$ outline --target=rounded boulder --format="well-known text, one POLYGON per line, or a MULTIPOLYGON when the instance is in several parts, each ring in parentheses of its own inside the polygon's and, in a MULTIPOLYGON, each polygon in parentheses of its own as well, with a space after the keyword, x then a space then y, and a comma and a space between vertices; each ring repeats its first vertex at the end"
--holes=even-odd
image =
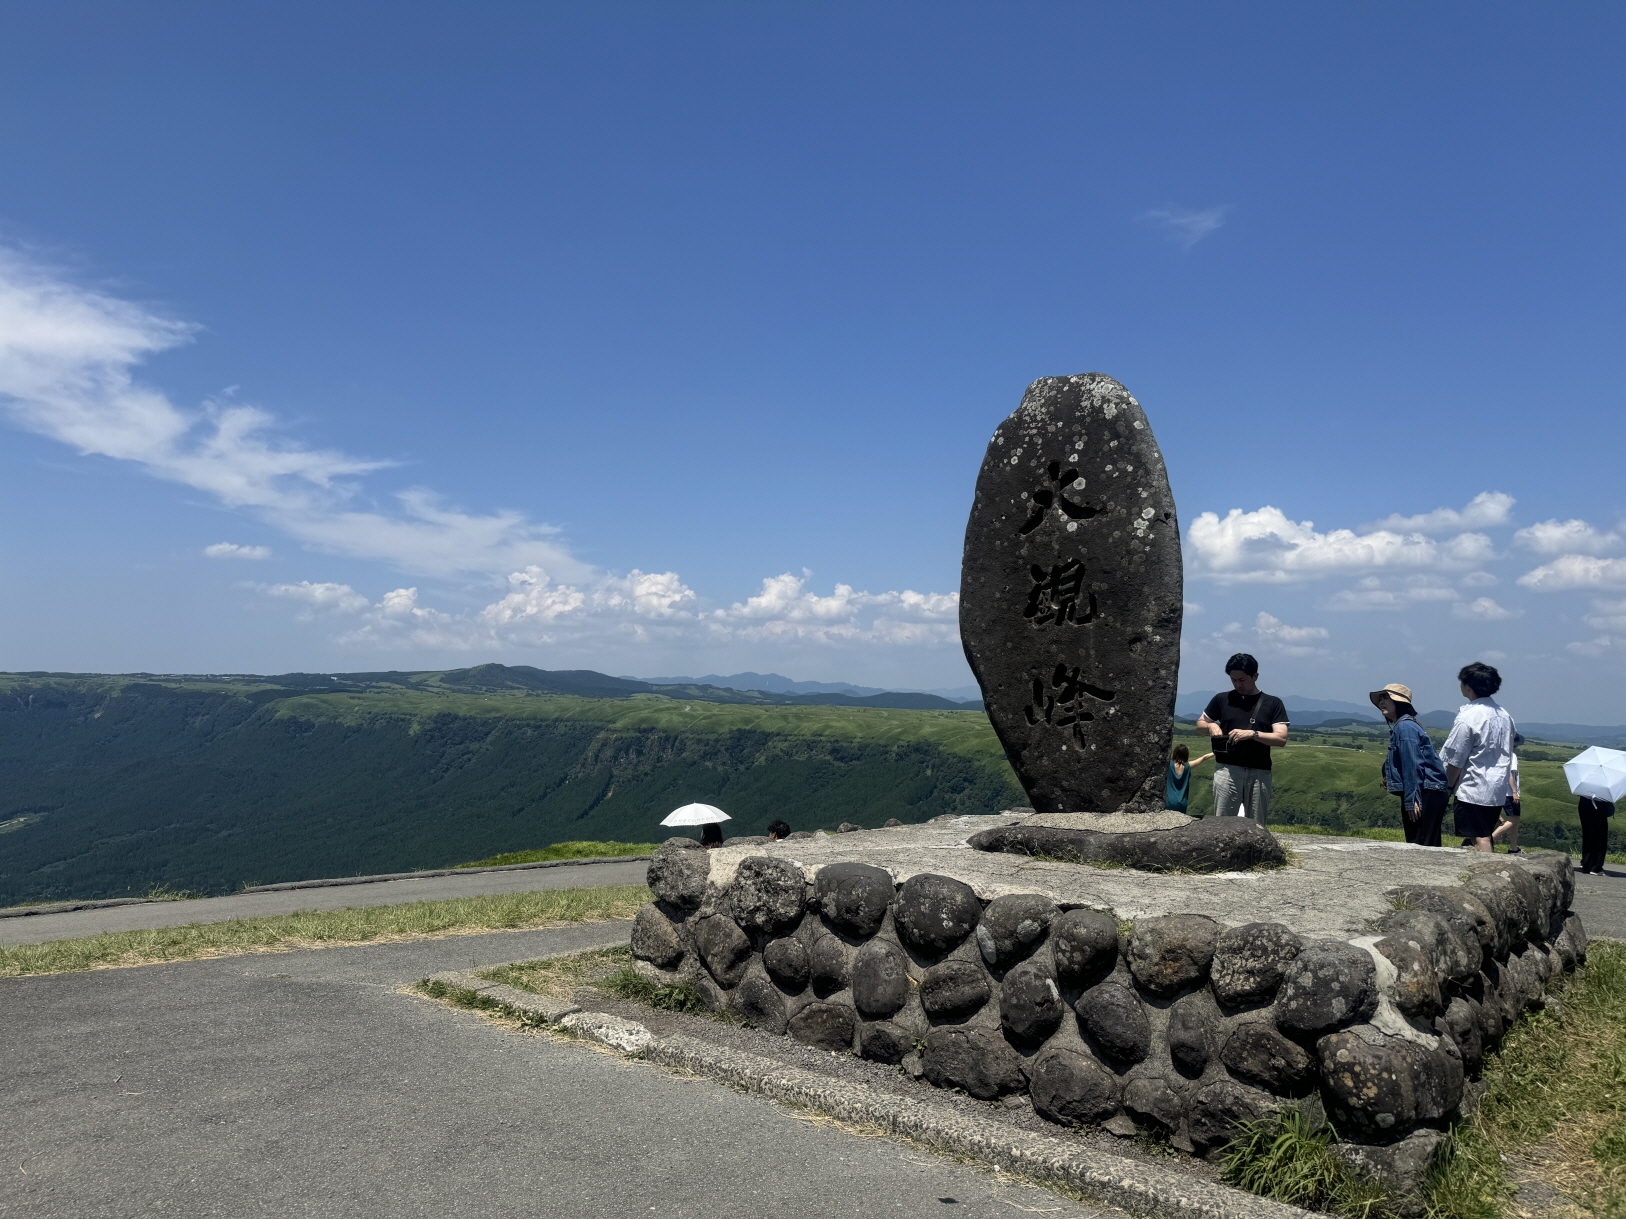
POLYGON ((814 903, 830 926, 854 938, 867 939, 880 928, 888 906, 894 901, 895 893, 891 876, 885 869, 858 863, 837 863, 821 867, 814 880, 814 903))
POLYGON ((925 972, 920 986, 922 1006, 929 1016, 941 1019, 952 1019, 967 1016, 982 1008, 991 995, 990 982, 985 972, 974 963, 962 960, 950 960, 935 966, 925 972))
POLYGON ((1026 961, 1017 965, 1006 974, 1001 986, 1001 1023, 1014 1039, 1029 1044, 1042 1041, 1057 1029, 1066 1010, 1054 977, 1047 963, 1026 961))
POLYGON ((656 903, 649 903, 642 907, 635 918, 631 934, 630 947, 634 957, 664 969, 674 967, 683 957, 685 948, 678 928, 656 903))
POLYGON ((1211 979, 1216 998, 1226 1006, 1237 1007, 1271 1002, 1280 986, 1285 968, 1296 958, 1303 946, 1303 941, 1284 924, 1269 922, 1256 922, 1226 929, 1218 938, 1211 966, 1211 979))
POLYGON ((1084 1052, 1070 1047, 1054 1047, 1044 1051, 1031 1063, 1029 1089, 1035 1111, 1044 1118, 1063 1125, 1097 1124, 1112 1118, 1119 1104, 1121 1082, 1115 1074, 1084 1052))
POLYGON ((800 939, 788 937, 770 941, 764 948, 763 961, 769 975, 780 986, 794 994, 806 988, 811 978, 811 960, 807 947, 800 939))
POLYGON ((690 839, 673 839, 666 842, 653 853, 646 874, 647 885, 657 898, 681 910, 691 911, 698 908, 704 896, 710 872, 711 854, 690 839))
POLYGON ((816 1048, 834 1051, 851 1051, 858 1022, 856 1014, 851 1008, 842 1005, 819 1002, 813 1002, 804 1007, 788 1021, 787 1031, 793 1039, 816 1048))
POLYGON ((1034 894, 1018 894, 997 898, 984 910, 975 930, 979 950, 989 967, 1004 970, 1026 959, 1042 944, 1059 912, 1055 904, 1043 896, 1034 894))
POLYGON ((805 880, 799 867, 787 860, 764 856, 752 856, 740 861, 728 890, 726 906, 728 912, 740 927, 770 935, 778 934, 794 929, 801 919, 805 902, 805 880))
POLYGON ((747 936, 728 916, 719 914, 701 918, 696 922, 694 931, 696 950, 707 970, 718 984, 726 988, 738 984, 750 962, 751 956, 751 945, 747 936))
POLYGON ((1170 996, 1186 988, 1200 984, 1206 977, 1215 953, 1221 928, 1215 920, 1199 915, 1169 915, 1138 920, 1133 926, 1127 955, 1129 967, 1137 983, 1143 988, 1158 996, 1170 996))
POLYGON ((1376 1009, 1378 1000, 1375 963, 1366 951, 1345 943, 1328 941, 1312 944, 1301 952, 1288 967, 1276 1002, 1277 1024, 1290 1035, 1313 1037, 1368 1019, 1376 1009))
POLYGON ((845 989, 851 982, 851 953, 849 948, 839 937, 832 935, 823 935, 816 941, 810 955, 810 966, 811 980, 817 993, 824 995, 845 989))
POLYGON ((1082 989, 1092 986, 1111 973, 1117 962, 1119 950, 1119 932, 1116 920, 1105 912, 1087 909, 1076 909, 1062 913, 1052 923, 1052 952, 1059 980, 1066 986, 1082 989))
POLYGON ((934 1027, 927 1035, 922 1064, 926 1079, 936 1087, 956 1087, 979 1100, 992 1100, 1002 1095, 1021 1091, 1026 1083, 1022 1059, 997 1032, 960 1026, 934 1027))
POLYGON ((856 953, 851 971, 851 984, 854 1002, 860 1012, 871 1018, 890 1017, 903 1007, 908 997, 910 986, 907 959, 901 949, 890 943, 876 939, 862 946, 856 953))
POLYGON ((1116 1063, 1127 1065, 1143 1061, 1149 1053, 1151 1038, 1150 1022, 1144 1003, 1132 987, 1108 980, 1082 993, 1073 1005, 1082 1029, 1099 1049, 1103 1056, 1116 1063))
POLYGON ((975 929, 983 909, 969 885, 946 876, 924 873, 908 878, 898 893, 894 916, 904 942, 926 956, 942 956, 958 946, 975 929))
POLYGON ((1234 1076, 1278 1094, 1297 1095, 1314 1083, 1317 1062, 1300 1046, 1282 1035, 1269 1020, 1257 1019, 1238 1024, 1226 1040, 1222 1056, 1223 1063, 1234 1076))

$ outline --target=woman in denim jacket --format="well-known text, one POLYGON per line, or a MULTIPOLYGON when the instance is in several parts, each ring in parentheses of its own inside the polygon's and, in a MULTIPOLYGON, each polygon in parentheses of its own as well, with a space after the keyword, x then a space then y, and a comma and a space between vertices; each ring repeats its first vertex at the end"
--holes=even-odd
POLYGON ((1398 683, 1392 683, 1368 696, 1391 726, 1390 742, 1383 769, 1386 790, 1401 796, 1403 829, 1408 843, 1436 847, 1441 846, 1441 828, 1448 801, 1447 778, 1444 766, 1427 734, 1417 720, 1410 689, 1398 683))

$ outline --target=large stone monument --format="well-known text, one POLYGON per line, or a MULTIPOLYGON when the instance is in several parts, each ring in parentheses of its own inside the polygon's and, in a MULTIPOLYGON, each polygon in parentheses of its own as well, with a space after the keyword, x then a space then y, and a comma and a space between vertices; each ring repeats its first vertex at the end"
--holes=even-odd
POLYGON ((979 473, 962 559, 961 632, 967 658, 983 692, 987 714, 1038 813, 1135 813, 1161 811, 1178 672, 1183 586, 1178 519, 1160 451, 1141 406, 1120 383, 1100 373, 1038 379, 1029 387, 1018 409, 995 430, 979 473))
POLYGON ((971 839, 978 848, 1167 871, 1213 871, 1282 863, 1285 853, 1262 826, 1232 817, 1203 822, 1164 809, 1164 776, 1171 741, 1183 608, 1183 581, 1178 520, 1161 454, 1142 407, 1120 383, 1100 373, 1035 380, 1018 409, 995 430, 979 473, 962 559, 961 632, 966 654, 983 692, 987 713, 1038 816, 1023 824, 988 831, 971 839))

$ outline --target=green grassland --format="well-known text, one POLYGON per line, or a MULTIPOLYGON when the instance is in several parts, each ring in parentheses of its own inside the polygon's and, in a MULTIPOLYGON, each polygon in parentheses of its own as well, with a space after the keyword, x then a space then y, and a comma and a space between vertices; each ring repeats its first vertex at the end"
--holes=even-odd
MULTIPOLYGON (((666 690, 587 673, 556 674, 486 666, 447 673, 237 678, 96 677, 37 674, 0 675, 0 904, 155 892, 222 893, 250 884, 534 857, 559 843, 659 840, 659 819, 674 806, 697 800, 727 808, 733 834, 761 833, 774 818, 808 829, 995 811, 1026 802, 984 714, 978 711, 772 704, 706 688, 666 690)), ((1397 803, 1382 788, 1383 730, 1299 731, 1277 758, 1273 822, 1338 830, 1399 826, 1397 803)), ((1525 843, 1575 850, 1578 828, 1559 764, 1572 751, 1533 742, 1525 752, 1525 843)), ((1192 812, 1209 812, 1211 764, 1196 774, 1192 812)), ((1183 734, 1197 754, 1205 743, 1183 734)))
POLYGON ((107 678, 25 674, 0 676, 0 903, 142 894, 157 887, 218 894, 246 884, 446 866, 582 840, 644 842, 660 837, 659 818, 678 805, 699 799, 729 809, 735 833, 760 833, 776 817, 802 828, 923 820, 942 813, 989 812, 1021 802, 1021 793, 981 712, 729 702, 617 689, 609 678, 608 697, 581 697, 472 681, 464 674, 402 674, 244 679, 107 678))

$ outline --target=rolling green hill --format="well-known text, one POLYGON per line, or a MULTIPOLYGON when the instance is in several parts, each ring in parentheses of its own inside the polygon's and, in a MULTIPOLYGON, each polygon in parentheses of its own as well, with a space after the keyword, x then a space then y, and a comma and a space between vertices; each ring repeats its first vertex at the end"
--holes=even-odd
POLYGON ((753 698, 708 687, 673 691, 588 673, 557 674, 486 666, 448 673, 315 675, 232 679, 0 675, 0 903, 141 893, 155 886, 214 893, 253 883, 442 866, 573 839, 650 841, 662 814, 691 799, 719 804, 733 813, 736 833, 757 833, 779 816, 802 828, 997 810, 1021 799, 985 719, 978 711, 822 705, 799 696, 753 698), (562 687, 600 696, 548 692, 562 687))
MULTIPOLYGON (((596 674, 483 666, 450 672, 197 678, 0 674, 0 903, 126 895, 158 887, 215 893, 254 883, 437 867, 580 840, 647 842, 663 836, 657 822, 670 808, 694 800, 718 804, 733 814, 732 833, 761 833, 777 817, 803 829, 996 811, 1025 801, 981 712, 775 702, 713 687, 653 687, 596 674)), ((1396 801, 1381 789, 1382 730, 1299 731, 1277 760, 1273 820, 1336 829, 1399 825, 1396 801)), ((1574 751, 1533 741, 1522 753, 1526 789, 1524 841, 1575 850, 1579 831, 1559 764, 1574 751)), ((1193 812, 1208 812, 1210 766, 1197 772, 1193 812)))

